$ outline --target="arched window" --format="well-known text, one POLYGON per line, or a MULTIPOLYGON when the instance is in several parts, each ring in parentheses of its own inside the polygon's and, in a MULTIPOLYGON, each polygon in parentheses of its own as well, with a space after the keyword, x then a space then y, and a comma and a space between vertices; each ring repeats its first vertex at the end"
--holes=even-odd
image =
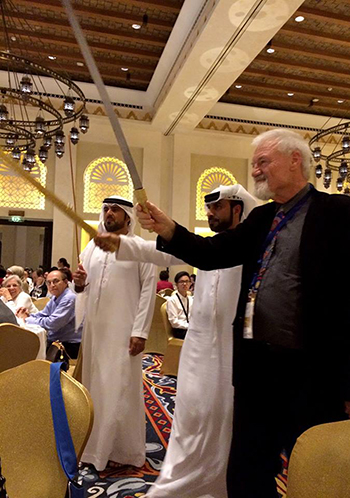
POLYGON ((197 183, 196 196, 196 220, 203 221, 207 220, 204 204, 204 199, 205 195, 209 193, 213 190, 221 185, 233 185, 238 183, 232 173, 225 169, 221 168, 213 167, 214 168, 207 169, 202 173, 197 183))
POLYGON ((90 163, 87 167, 84 174, 84 213, 99 213, 101 209, 101 204, 104 198, 114 195, 119 195, 131 201, 133 200, 133 186, 131 178, 125 163, 113 157, 101 157, 90 163))
MULTIPOLYGON (((45 196, 23 178, 2 162, 0 162, 0 207, 45 210, 45 196)), ((46 186, 46 175, 47 171, 45 166, 36 155, 36 162, 31 171, 31 175, 39 181, 41 185, 46 186)))

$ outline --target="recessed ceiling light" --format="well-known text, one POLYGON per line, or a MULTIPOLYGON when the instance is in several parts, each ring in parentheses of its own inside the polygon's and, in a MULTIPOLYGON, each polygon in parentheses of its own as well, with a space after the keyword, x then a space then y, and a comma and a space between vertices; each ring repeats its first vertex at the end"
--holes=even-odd
POLYGON ((126 72, 127 71, 130 69, 127 67, 121 67, 121 70, 126 72))
POLYGON ((294 93, 293 92, 289 92, 286 94, 290 97, 294 96, 294 93))
POLYGON ((47 57, 51 60, 56 60, 56 56, 50 55, 47 57))
POLYGON ((300 15, 296 17, 295 20, 297 22, 303 22, 305 20, 304 16, 300 15))
POLYGON ((16 37, 15 36, 11 36, 11 40, 14 41, 16 41, 16 37))
POLYGON ((344 103, 345 101, 346 100, 339 99, 337 102, 340 104, 344 103))
POLYGON ((334 89, 332 87, 327 87, 329 88, 326 90, 331 91, 334 89))
POLYGON ((275 49, 271 47, 268 47, 266 50, 267 53, 271 54, 275 52, 275 49))
POLYGON ((84 65, 84 63, 80 61, 79 61, 75 64, 77 64, 77 66, 83 67, 84 65))
POLYGON ((316 103, 319 102, 319 98, 312 98, 312 102, 316 103))
POLYGON ((238 89, 242 88, 242 85, 238 84, 234 86, 236 87, 234 88, 238 89))
POLYGON ((137 23, 133 23, 135 24, 132 24, 132 28, 136 30, 137 30, 141 29, 142 25, 137 23))

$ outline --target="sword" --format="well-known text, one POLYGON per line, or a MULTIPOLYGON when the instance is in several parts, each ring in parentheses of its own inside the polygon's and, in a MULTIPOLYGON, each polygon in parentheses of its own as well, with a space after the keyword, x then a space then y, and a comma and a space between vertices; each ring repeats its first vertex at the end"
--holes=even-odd
POLYGON ((99 72, 95 61, 72 7, 70 0, 62 0, 62 3, 65 8, 69 20, 91 76, 97 88, 114 132, 116 138, 121 150, 123 158, 127 166, 133 182, 135 196, 139 204, 147 211, 145 204, 147 200, 146 192, 142 185, 140 177, 138 173, 128 145, 126 141, 125 137, 117 116, 114 111, 105 86, 99 72))

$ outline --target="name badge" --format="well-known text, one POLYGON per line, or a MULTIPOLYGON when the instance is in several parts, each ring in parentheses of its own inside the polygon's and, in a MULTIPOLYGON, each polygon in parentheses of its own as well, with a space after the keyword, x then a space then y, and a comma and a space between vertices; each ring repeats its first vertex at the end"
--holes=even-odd
POLYGON ((245 339, 253 339, 253 320, 254 312, 255 296, 252 296, 250 292, 246 306, 244 322, 243 337, 245 339))

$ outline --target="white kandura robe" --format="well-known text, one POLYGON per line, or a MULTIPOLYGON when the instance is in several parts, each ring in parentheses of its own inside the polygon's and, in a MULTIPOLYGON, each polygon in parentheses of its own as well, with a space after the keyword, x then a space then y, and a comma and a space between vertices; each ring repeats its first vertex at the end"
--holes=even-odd
MULTIPOLYGON (((181 353, 178 377, 176 403, 172 430, 166 455, 159 477, 147 493, 147 498, 227 498, 226 483, 226 471, 231 443, 233 414, 232 360, 233 342, 232 323, 234 319, 241 285, 241 267, 227 269, 210 271, 198 271, 193 307, 188 329, 181 353)), ((184 263, 174 257, 156 250, 154 241, 133 241, 121 236, 121 244, 117 255, 118 259, 148 261, 165 266, 184 263)))
MULTIPOLYGON (((145 463, 145 414, 142 381, 142 353, 134 357, 128 353, 130 336, 147 338, 152 320, 154 310, 156 278, 154 265, 146 263, 116 261, 115 254, 102 251, 91 240, 81 256, 81 261, 87 273, 87 286, 81 296, 84 302, 85 314, 82 343, 83 353, 82 381, 89 391, 93 399, 95 416, 92 432, 81 459, 83 462, 92 463, 97 470, 104 470, 109 460, 124 464, 129 464, 140 467, 145 463)), ((135 235, 130 235, 126 238, 137 239, 135 235)))

